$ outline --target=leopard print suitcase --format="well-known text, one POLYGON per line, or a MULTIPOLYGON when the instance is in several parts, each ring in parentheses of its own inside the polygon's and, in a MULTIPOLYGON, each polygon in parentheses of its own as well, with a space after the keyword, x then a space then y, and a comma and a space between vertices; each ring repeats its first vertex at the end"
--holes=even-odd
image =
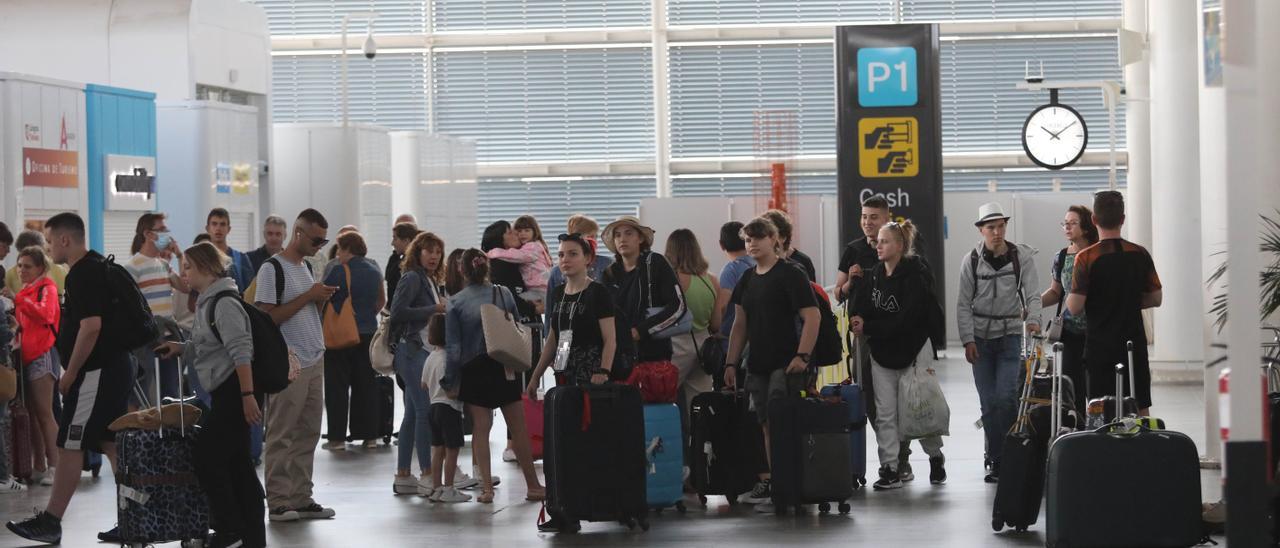
POLYGON ((126 543, 156 543, 205 539, 209 528, 209 509, 206 496, 197 479, 192 458, 198 429, 188 428, 185 433, 170 429, 163 432, 144 430, 126 430, 117 435, 118 457, 122 477, 118 484, 118 512, 119 532, 126 543))

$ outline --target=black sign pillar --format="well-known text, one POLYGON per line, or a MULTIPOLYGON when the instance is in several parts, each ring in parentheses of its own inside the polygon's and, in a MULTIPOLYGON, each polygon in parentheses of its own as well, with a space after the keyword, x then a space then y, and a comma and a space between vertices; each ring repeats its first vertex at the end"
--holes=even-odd
POLYGON ((839 233, 842 243, 864 236, 860 227, 861 201, 875 194, 884 196, 896 220, 911 219, 924 239, 924 254, 934 272, 938 297, 944 300, 943 210, 938 28, 934 24, 837 27, 835 39, 837 80, 839 233))

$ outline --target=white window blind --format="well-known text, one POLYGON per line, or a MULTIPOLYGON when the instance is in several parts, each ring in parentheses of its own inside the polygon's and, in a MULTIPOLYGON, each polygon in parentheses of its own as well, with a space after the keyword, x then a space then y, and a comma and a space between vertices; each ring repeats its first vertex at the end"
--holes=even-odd
MULTIPOLYGON (((398 129, 424 129, 426 125, 426 96, 425 53, 380 54, 373 60, 366 59, 358 52, 349 52, 349 111, 351 121, 372 123, 398 129)), ((320 55, 278 55, 273 57, 273 71, 271 105, 274 122, 333 122, 341 120, 341 83, 339 54, 320 55)))
POLYGON ((1121 16, 1121 6, 1118 0, 901 0, 903 20, 908 22, 927 21, 990 20, 1015 19, 1077 19, 1121 16))
POLYGON ((811 22, 891 22, 893 0, 668 0, 667 9, 670 24, 684 26, 727 25, 811 22))
POLYGON ((650 25, 650 0, 434 0, 432 7, 432 21, 435 31, 463 31, 517 29, 563 29, 619 27, 642 27, 650 25))
MULTIPOLYGON (((266 11, 270 33, 277 36, 308 35, 338 35, 341 31, 341 19, 348 13, 364 11, 376 11, 379 17, 373 24, 374 34, 419 34, 425 32, 427 23, 426 2, 422 0, 251 0, 266 11)), ((367 27, 366 21, 352 21, 348 31, 356 36, 362 35, 367 27)))
MULTIPOLYGON (((1054 172, 1043 170, 948 170, 943 173, 944 192, 963 191, 987 192, 990 180, 996 180, 998 189, 1023 192, 1045 192, 1053 190, 1053 178, 1060 178, 1062 191, 1092 191, 1107 188, 1109 184, 1109 171, 1104 168, 1070 168, 1054 172)), ((694 176, 675 176, 672 180, 673 197, 720 196, 741 196, 756 195, 756 186, 762 180, 753 176, 738 175, 722 177, 694 176)), ((788 176, 788 190, 798 194, 832 195, 836 193, 836 173, 802 173, 788 176)), ((1119 188, 1126 185, 1126 172, 1122 167, 1117 174, 1119 188)))
MULTIPOLYGON (((945 151, 1021 150, 1022 123, 1035 107, 1048 102, 1049 92, 1033 92, 1014 89, 1015 84, 1025 79, 1025 62, 1032 61, 1033 70, 1038 70, 1038 61, 1043 61, 1046 80, 1090 80, 1105 79, 1122 80, 1114 37, 1065 37, 944 41, 941 45, 941 83, 943 144, 945 151)), ((1059 99, 1082 113, 1089 130, 1089 150, 1105 150, 1108 145, 1108 119, 1099 90, 1062 90, 1059 99)), ((1124 148, 1124 108, 1117 111, 1117 147, 1124 148)))
MULTIPOLYGON (((478 184, 478 224, 475 244, 479 243, 479 237, 484 227, 497 220, 513 221, 520 215, 532 215, 538 219, 545 238, 554 241, 555 235, 563 232, 568 216, 577 213, 584 213, 593 217, 603 227, 620 215, 637 215, 639 200, 656 196, 656 183, 652 177, 598 177, 584 178, 523 180, 517 179, 481 179, 478 184)), ((601 245, 600 251, 607 253, 601 245)))
MULTIPOLYGON (((672 178, 672 189, 674 197, 742 196, 756 195, 757 185, 768 184, 763 175, 759 177, 740 174, 725 177, 692 176, 676 176, 672 178)), ((834 194, 836 190, 836 173, 799 173, 788 175, 787 183, 789 192, 796 194, 834 194)))
POLYGON ((651 54, 649 48, 606 48, 602 49, 558 49, 440 52, 435 55, 433 88, 436 132, 476 141, 478 162, 650 159, 654 156, 654 129, 651 54))
POLYGON ((795 110, 797 123, 796 153, 833 154, 835 149, 834 72, 832 45, 828 44, 750 44, 746 45, 672 46, 669 54, 671 138, 672 158, 753 155, 755 111, 760 110, 795 110))

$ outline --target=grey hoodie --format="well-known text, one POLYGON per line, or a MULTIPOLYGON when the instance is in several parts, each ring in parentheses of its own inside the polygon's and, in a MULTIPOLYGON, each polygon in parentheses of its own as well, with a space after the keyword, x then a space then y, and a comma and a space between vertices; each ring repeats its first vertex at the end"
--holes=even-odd
POLYGON ((1035 249, 1026 245, 1007 242, 1012 246, 1016 246, 1020 264, 1021 298, 1012 263, 1007 264, 997 273, 982 256, 984 243, 980 243, 971 253, 978 253, 976 293, 974 280, 975 276, 970 253, 966 253, 961 262, 962 267, 957 300, 957 326, 960 339, 965 344, 973 342, 975 338, 992 339, 1008 335, 1018 335, 1022 333, 1022 315, 1025 306, 1027 323, 1039 326, 1040 296, 1041 290, 1034 261, 1035 249))
POLYGON ((214 296, 226 290, 238 291, 234 278, 226 277, 218 280, 201 292, 198 299, 191 339, 185 343, 183 354, 195 370, 202 386, 211 393, 222 384, 234 371, 236 364, 251 363, 253 356, 253 343, 248 316, 237 298, 229 296, 218 300, 213 319, 223 340, 218 339, 208 322, 209 306, 214 296))

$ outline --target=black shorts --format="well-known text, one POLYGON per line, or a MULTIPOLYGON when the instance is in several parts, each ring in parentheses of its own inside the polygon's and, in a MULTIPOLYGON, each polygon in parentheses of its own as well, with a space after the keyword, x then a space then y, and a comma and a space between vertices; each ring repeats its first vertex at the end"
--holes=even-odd
POLYGON ((127 412, 127 406, 133 381, 133 367, 127 354, 121 354, 116 357, 101 359, 102 367, 94 370, 82 370, 64 397, 57 438, 57 447, 71 450, 85 450, 102 451, 102 442, 115 442, 115 434, 108 429, 109 424, 127 412))
POLYGON ((448 404, 440 403, 433 403, 429 409, 429 423, 431 434, 431 443, 432 447, 461 448, 464 444, 463 419, 461 412, 448 404))

